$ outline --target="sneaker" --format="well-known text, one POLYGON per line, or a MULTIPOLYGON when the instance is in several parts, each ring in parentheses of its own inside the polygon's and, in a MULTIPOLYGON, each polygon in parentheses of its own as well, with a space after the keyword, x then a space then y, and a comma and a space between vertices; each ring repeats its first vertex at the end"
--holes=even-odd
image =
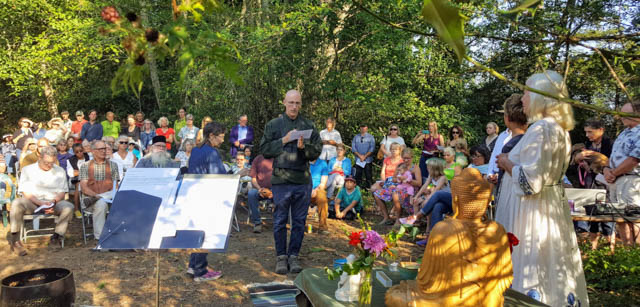
POLYGON ((98 197, 88 197, 84 198, 83 202, 86 208, 88 208, 94 205, 100 198, 98 197))
POLYGON ((57 249, 62 247, 62 237, 61 237, 58 235, 52 235, 50 238, 48 247, 51 249, 57 249))
POLYGON ((262 231, 262 226, 259 224, 255 225, 254 225, 253 229, 253 233, 261 233, 262 231))
POLYGON ((75 216, 77 219, 81 219, 82 218, 82 214, 80 210, 75 210, 75 216))
POLYGON ((288 259, 287 255, 282 255, 277 257, 277 260, 275 272, 276 274, 285 275, 288 273, 287 261, 288 259))
POLYGON ((416 244, 421 247, 425 247, 427 245, 427 241, 429 240, 425 239, 423 240, 417 241, 416 244))
POLYGON ((214 280, 219 279, 221 276, 222 278, 222 272, 218 271, 209 270, 203 275, 198 277, 194 277, 194 281, 198 282, 214 280))
POLYGON ((292 256, 289 256, 288 261, 291 274, 292 273, 297 273, 301 272, 303 268, 302 267, 299 262, 298 256, 292 256))
POLYGON ((190 276, 191 277, 193 277, 194 273, 194 272, 193 268, 188 268, 186 272, 186 274, 190 276))

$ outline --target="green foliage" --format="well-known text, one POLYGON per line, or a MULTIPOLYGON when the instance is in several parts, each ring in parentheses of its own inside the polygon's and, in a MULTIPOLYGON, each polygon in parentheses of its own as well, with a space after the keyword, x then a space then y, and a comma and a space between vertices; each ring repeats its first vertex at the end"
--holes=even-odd
POLYGON ((166 23, 162 32, 152 28, 144 28, 140 20, 131 21, 121 18, 113 22, 105 20, 109 25, 100 32, 116 36, 122 41, 122 45, 128 56, 127 60, 121 65, 111 83, 113 94, 118 94, 122 89, 133 92, 137 97, 142 89, 146 67, 152 56, 159 60, 169 58, 175 58, 179 79, 176 85, 181 88, 189 70, 194 68, 197 60, 207 67, 217 67, 230 79, 238 83, 242 82, 237 74, 238 66, 234 59, 240 56, 234 43, 222 33, 211 29, 215 26, 202 19, 204 13, 219 13, 222 9, 221 4, 213 0, 198 0, 196 1, 184 1, 179 4, 174 12, 174 20, 166 23))
POLYGON ((422 13, 423 18, 435 28, 439 36, 453 49, 457 56, 459 61, 462 61, 466 53, 464 41, 464 21, 466 18, 460 13, 459 9, 455 7, 447 0, 424 0, 424 3, 422 13))
POLYGON ((618 247, 612 255, 608 249, 589 250, 584 247, 582 252, 585 257, 583 261, 583 265, 587 282, 591 287, 603 290, 612 290, 616 291, 636 287, 640 287, 640 248, 618 247))

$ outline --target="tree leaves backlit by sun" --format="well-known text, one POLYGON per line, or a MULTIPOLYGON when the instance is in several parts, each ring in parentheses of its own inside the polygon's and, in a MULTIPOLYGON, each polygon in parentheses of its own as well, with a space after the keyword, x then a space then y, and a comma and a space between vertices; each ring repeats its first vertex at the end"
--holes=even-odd
POLYGON ((197 27, 205 14, 213 14, 219 11, 221 5, 216 1, 208 0, 184 1, 173 6, 173 20, 167 23, 163 29, 145 28, 136 12, 127 12, 124 19, 114 6, 105 6, 101 12, 101 17, 108 25, 99 29, 99 33, 103 35, 112 35, 120 38, 122 46, 127 54, 127 58, 120 66, 111 82, 111 88, 114 95, 124 90, 132 92, 138 97, 142 89, 144 77, 148 70, 149 56, 159 60, 175 59, 178 68, 179 76, 178 87, 185 79, 189 70, 193 67, 196 59, 203 60, 207 65, 215 67, 224 72, 226 76, 238 83, 242 82, 237 73, 238 65, 236 61, 240 56, 235 44, 220 33, 201 27, 197 27))

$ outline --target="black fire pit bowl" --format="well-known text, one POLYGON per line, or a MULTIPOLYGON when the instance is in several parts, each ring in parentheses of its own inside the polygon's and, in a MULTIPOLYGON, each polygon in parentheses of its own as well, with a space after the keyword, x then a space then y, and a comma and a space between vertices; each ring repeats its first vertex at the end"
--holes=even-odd
POLYGON ((43 306, 71 306, 75 301, 75 285, 72 271, 62 268, 43 268, 17 273, 5 278, 1 281, 0 300, 0 307, 43 306))

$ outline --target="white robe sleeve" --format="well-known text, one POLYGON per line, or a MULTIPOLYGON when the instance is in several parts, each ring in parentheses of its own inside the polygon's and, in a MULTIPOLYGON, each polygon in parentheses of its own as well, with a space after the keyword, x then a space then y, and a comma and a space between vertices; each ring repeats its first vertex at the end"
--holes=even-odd
POLYGON ((514 181, 514 193, 519 196, 538 194, 544 185, 544 178, 551 165, 545 165, 545 163, 551 163, 551 159, 552 151, 549 147, 553 141, 550 138, 548 128, 544 120, 540 120, 531 126, 520 141, 522 145, 519 153, 520 163, 513 167, 511 177, 514 181))

